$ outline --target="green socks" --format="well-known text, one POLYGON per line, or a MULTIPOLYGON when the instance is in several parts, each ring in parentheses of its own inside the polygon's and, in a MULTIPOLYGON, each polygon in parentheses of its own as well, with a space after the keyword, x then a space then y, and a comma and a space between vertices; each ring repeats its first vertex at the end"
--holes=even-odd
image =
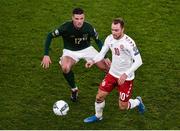
POLYGON ((70 72, 66 74, 67 73, 63 73, 64 76, 69 85, 70 85, 71 89, 74 88, 76 88, 74 77, 74 74, 71 70, 70 72))

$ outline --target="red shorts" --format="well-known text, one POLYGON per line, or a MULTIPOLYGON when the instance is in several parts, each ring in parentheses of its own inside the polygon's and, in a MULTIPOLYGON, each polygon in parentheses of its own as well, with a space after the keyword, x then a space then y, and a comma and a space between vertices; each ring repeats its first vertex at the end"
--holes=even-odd
POLYGON ((105 77, 101 84, 100 83, 99 89, 103 91, 111 93, 110 92, 116 87, 117 87, 119 94, 119 99, 124 102, 130 101, 128 100, 131 98, 133 86, 133 80, 127 81, 125 81, 122 85, 118 85, 117 80, 119 79, 115 77, 108 73, 105 77))

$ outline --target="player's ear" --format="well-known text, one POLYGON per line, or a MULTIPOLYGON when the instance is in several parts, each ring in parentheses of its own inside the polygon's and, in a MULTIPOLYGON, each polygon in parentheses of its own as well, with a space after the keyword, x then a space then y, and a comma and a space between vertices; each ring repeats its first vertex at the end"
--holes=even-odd
POLYGON ((124 32, 124 26, 122 29, 122 32, 124 32))

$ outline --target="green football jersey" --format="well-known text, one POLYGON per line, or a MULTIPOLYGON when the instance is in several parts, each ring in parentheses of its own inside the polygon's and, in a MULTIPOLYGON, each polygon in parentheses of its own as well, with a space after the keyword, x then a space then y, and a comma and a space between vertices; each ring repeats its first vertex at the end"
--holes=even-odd
POLYGON ((83 25, 80 29, 76 29, 74 26, 72 21, 69 21, 63 24, 57 29, 52 33, 53 37, 55 37, 62 36, 64 44, 64 48, 67 49, 74 51, 81 50, 86 48, 90 46, 90 38, 98 39, 98 35, 94 28, 88 23, 86 22, 85 21, 83 25))

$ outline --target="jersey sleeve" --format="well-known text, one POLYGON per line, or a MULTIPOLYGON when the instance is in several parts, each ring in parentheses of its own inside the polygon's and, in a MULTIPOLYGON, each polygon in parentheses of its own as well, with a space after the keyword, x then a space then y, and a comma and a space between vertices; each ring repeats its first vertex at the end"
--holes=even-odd
POLYGON ((56 29, 52 32, 52 36, 55 37, 62 36, 62 35, 65 30, 65 26, 63 25, 60 26, 60 27, 56 29))
POLYGON ((51 32, 49 32, 46 38, 44 51, 44 55, 49 55, 49 50, 51 43, 52 39, 56 37, 61 36, 63 34, 65 27, 64 29, 64 25, 61 25, 60 27, 51 32))
POLYGON ((99 49, 101 49, 103 45, 102 41, 100 40, 98 36, 98 31, 97 33, 96 29, 91 26, 90 27, 90 35, 94 40, 98 46, 99 49))
POLYGON ((138 49, 135 43, 133 41, 130 45, 128 42, 129 46, 128 44, 128 50, 130 53, 133 60, 133 63, 131 67, 125 72, 127 75, 131 74, 131 73, 136 71, 142 64, 142 59, 138 49))
POLYGON ((106 38, 104 45, 102 47, 101 51, 95 56, 93 60, 94 60, 95 63, 102 60, 105 56, 109 49, 108 40, 108 38, 106 38))

